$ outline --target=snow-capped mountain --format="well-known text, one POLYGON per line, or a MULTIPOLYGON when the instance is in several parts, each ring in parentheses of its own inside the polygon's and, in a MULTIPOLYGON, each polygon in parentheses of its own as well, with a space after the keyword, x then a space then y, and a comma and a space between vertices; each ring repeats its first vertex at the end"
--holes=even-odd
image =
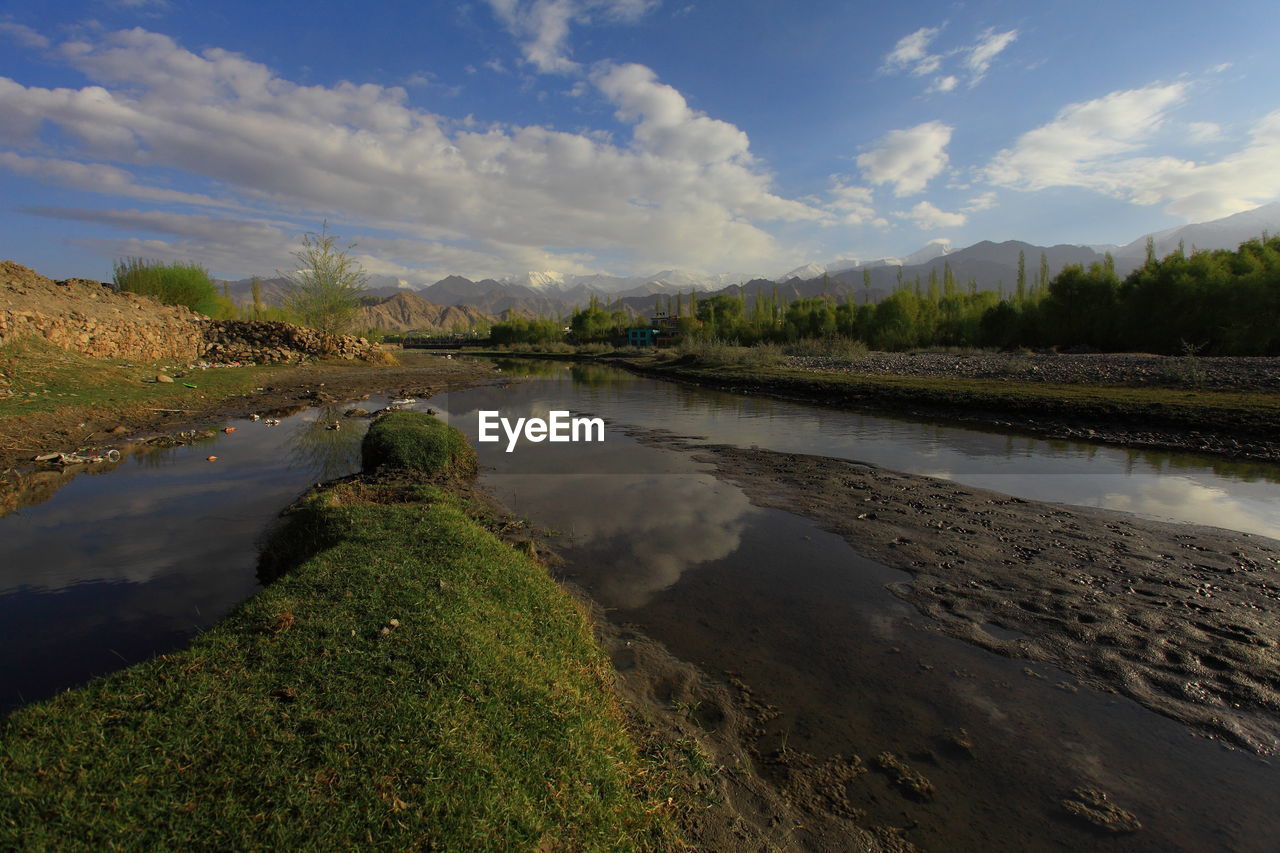
POLYGON ((950 240, 939 239, 932 241, 923 248, 912 253, 901 259, 901 266, 908 266, 925 263, 948 254, 952 251, 950 240))
POLYGON ((1114 250, 1117 260, 1140 260, 1145 257, 1147 237, 1153 239, 1156 257, 1162 257, 1177 250, 1179 243, 1183 244, 1185 251, 1216 249, 1236 249, 1240 243, 1259 237, 1265 232, 1273 235, 1280 232, 1280 201, 1207 222, 1190 224, 1146 235, 1114 250))

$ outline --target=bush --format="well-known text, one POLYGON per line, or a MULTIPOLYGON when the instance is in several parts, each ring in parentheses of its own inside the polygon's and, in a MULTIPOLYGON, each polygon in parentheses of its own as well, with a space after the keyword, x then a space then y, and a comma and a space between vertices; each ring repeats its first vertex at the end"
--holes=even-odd
POLYGON ((367 472, 382 467, 410 469, 434 475, 474 476, 476 468, 476 458, 474 452, 461 432, 431 415, 419 412, 397 411, 382 416, 370 426, 362 444, 362 465, 367 472))
POLYGON ((867 355, 868 347, 862 341, 839 336, 824 338, 811 338, 798 340, 786 346, 784 350, 786 354, 794 356, 829 358, 853 361, 859 360, 867 355))
POLYGON ((224 304, 207 271, 195 263, 164 263, 160 261, 131 257, 114 263, 114 282, 119 289, 152 298, 164 304, 184 306, 194 311, 220 320, 226 317, 229 306, 224 304))

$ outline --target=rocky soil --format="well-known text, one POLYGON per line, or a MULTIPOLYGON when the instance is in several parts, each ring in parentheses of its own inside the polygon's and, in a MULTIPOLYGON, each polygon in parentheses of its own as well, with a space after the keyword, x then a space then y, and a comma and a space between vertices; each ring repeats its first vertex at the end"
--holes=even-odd
POLYGON ((1174 357, 1140 354, 994 353, 902 353, 871 352, 853 359, 792 356, 785 361, 789 367, 867 375, 1031 381, 1062 384, 1196 387, 1227 390, 1280 390, 1280 357, 1174 357))
POLYGON ((230 362, 277 363, 300 362, 309 357, 324 357, 361 360, 377 362, 385 359, 378 345, 350 335, 334 335, 283 322, 227 321, 209 321, 204 327, 205 347, 201 357, 211 361, 230 362))

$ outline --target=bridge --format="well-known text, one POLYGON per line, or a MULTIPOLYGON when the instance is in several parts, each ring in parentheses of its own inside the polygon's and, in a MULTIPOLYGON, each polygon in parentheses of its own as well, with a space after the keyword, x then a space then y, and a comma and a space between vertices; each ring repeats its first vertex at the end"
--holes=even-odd
POLYGON ((485 347, 493 344, 490 338, 429 337, 414 337, 404 339, 401 343, 402 348, 441 349, 461 349, 465 347, 485 347))

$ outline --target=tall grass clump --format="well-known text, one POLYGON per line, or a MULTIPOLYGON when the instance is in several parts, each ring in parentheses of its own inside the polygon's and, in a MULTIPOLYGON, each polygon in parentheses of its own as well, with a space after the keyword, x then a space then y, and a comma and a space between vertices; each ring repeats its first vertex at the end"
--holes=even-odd
POLYGON ((734 341, 727 341, 716 339, 705 340, 686 337, 676 348, 677 355, 684 357, 691 357, 700 363, 708 365, 742 365, 756 367, 766 367, 780 364, 785 356, 782 348, 774 344, 763 343, 752 346, 740 346, 734 341))
POLYGON ((130 257, 114 262, 114 283, 121 290, 149 297, 164 304, 185 306, 196 312, 220 319, 234 309, 220 296, 207 271, 196 263, 169 263, 136 257, 130 257))
POLYGON ((828 358, 849 361, 858 361, 868 354, 868 347, 863 341, 842 336, 833 336, 822 338, 806 338, 795 341, 785 346, 784 350, 787 355, 806 357, 828 358))

